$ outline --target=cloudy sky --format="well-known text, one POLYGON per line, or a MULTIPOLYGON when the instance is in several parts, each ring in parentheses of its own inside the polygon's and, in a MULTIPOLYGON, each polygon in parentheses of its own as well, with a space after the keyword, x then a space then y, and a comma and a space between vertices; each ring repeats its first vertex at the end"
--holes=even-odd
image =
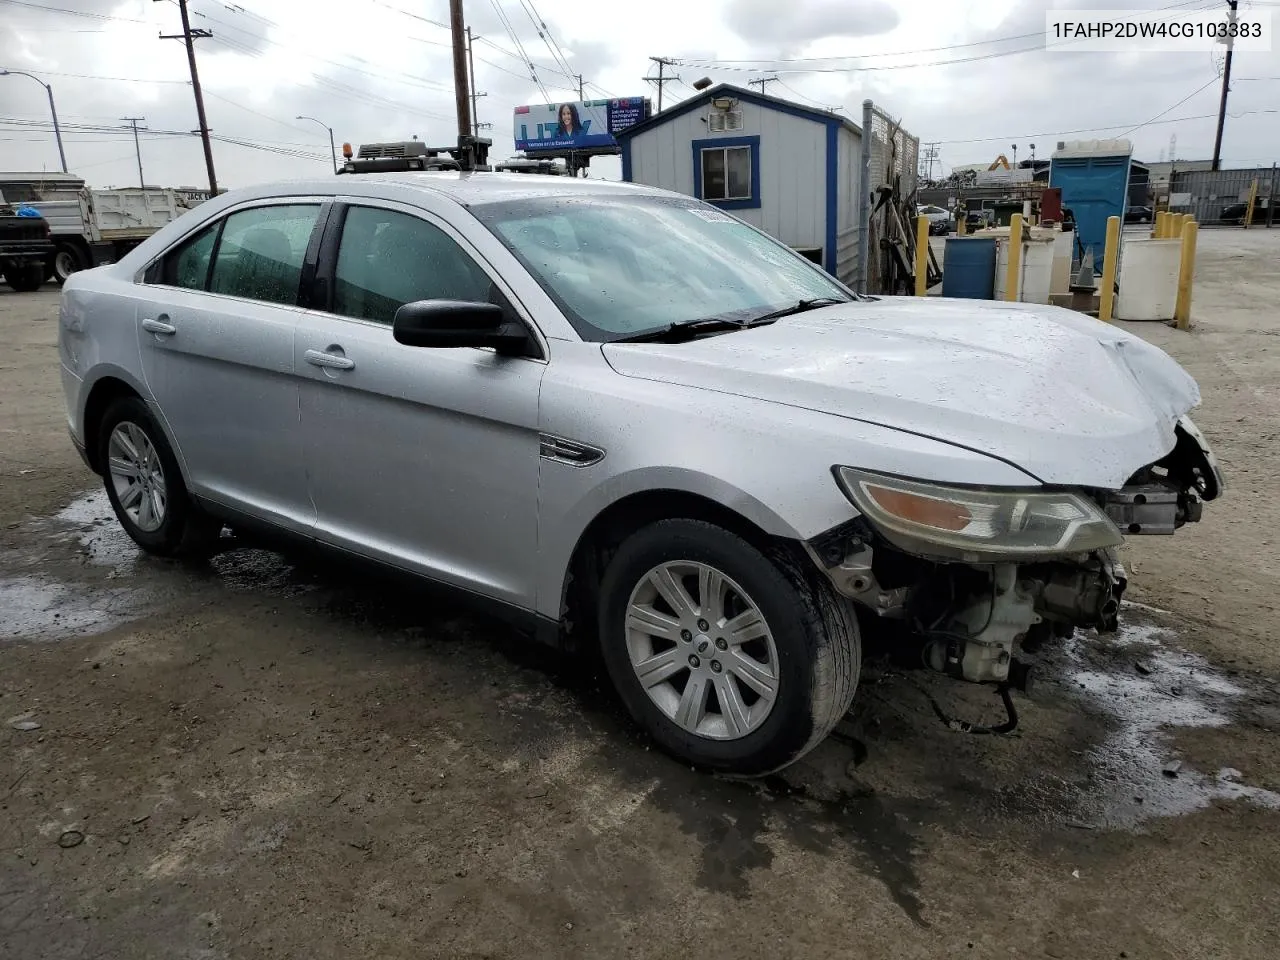
MULTIPOLYGON (((650 55, 680 60, 665 95, 668 104, 693 93, 689 85, 702 76, 743 85, 763 72, 779 76, 766 90, 773 95, 842 109, 857 121, 865 97, 882 104, 923 141, 938 141, 941 167, 990 159, 1017 143, 1022 158, 1033 141, 1042 155, 1060 138, 1129 135, 1140 159, 1162 160, 1175 133, 1179 159, 1205 158, 1212 150, 1222 57, 1208 52, 1116 55, 1043 50, 1044 11, 1050 7, 1204 10, 1224 8, 1223 0, 918 0, 660 0, 601 4, 570 0, 465 0, 467 21, 482 38, 475 46, 480 119, 493 124, 494 158, 510 156, 513 106, 569 99, 581 73, 590 98, 657 93, 643 78, 654 70, 650 55)), ((445 145, 455 137, 447 0, 191 0, 192 25, 214 33, 197 46, 219 181, 231 187, 265 179, 323 174, 329 165, 328 136, 319 124, 294 118, 310 115, 333 127, 338 144, 409 138, 445 145)), ((36 73, 54 89, 70 169, 98 186, 137 184, 133 141, 121 118, 143 116, 142 156, 147 184, 207 184, 183 46, 157 36, 181 29, 176 0, 0 0, 0 68, 36 73)), ((1280 53, 1237 53, 1222 157, 1229 166, 1269 164, 1280 157, 1280 53)), ((25 76, 0 77, 0 170, 59 169, 44 90, 25 76)), ((1280 18, 1280 0, 1241 0, 1240 9, 1280 18)), ((594 160, 592 176, 618 177, 617 161, 594 160)))

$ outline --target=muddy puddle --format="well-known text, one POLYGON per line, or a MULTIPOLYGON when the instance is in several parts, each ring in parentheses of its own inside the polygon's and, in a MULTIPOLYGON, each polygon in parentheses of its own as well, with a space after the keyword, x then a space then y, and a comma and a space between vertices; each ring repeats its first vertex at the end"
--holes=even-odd
POLYGON ((1177 648, 1177 631, 1156 621, 1157 611, 1126 605, 1124 622, 1116 636, 1102 640, 1088 633, 1066 641, 1064 681, 1075 688, 1078 699, 1111 721, 1111 733, 1087 751, 1093 786, 1079 797, 1079 819, 1088 825, 1129 828, 1151 818, 1184 815, 1206 807, 1216 800, 1246 800, 1263 807, 1280 810, 1280 794, 1241 783, 1241 773, 1227 766, 1200 771, 1185 764, 1172 747, 1172 738, 1180 728, 1218 728, 1230 725, 1242 700, 1250 694, 1243 682, 1227 677, 1204 658, 1177 648))

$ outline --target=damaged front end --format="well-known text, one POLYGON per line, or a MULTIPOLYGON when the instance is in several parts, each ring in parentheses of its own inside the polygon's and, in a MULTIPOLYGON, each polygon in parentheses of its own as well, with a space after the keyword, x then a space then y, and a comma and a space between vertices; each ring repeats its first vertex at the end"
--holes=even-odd
POLYGON ((1224 487, 1222 476, 1199 431, 1184 417, 1177 427, 1177 444, 1164 458, 1142 469, 1119 491, 976 489, 939 485, 844 468, 835 470, 838 481, 862 515, 806 543, 809 553, 840 593, 885 621, 898 621, 921 646, 922 663, 930 668, 967 681, 1026 688, 1030 672, 1017 653, 1033 650, 1050 638, 1068 636, 1078 627, 1115 632, 1127 576, 1116 552, 1126 534, 1170 534, 1185 523, 1200 520, 1202 502, 1216 498, 1224 487))

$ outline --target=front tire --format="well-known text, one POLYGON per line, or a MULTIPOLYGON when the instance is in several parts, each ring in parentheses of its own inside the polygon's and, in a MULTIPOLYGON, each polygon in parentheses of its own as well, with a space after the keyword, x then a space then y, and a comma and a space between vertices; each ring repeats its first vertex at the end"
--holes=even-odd
POLYGON ((222 526, 199 511, 188 496, 176 458, 156 420, 143 401, 135 397, 118 399, 106 411, 98 432, 98 463, 102 466, 105 489, 117 518, 127 534, 145 551, 160 556, 195 555, 208 554, 222 526))
POLYGON ((703 521, 676 519, 656 522, 627 538, 611 560, 602 581, 599 626, 604 662, 627 710, 668 753, 697 766, 740 775, 763 775, 794 762, 824 739, 850 706, 860 667, 860 641, 854 611, 826 582, 782 551, 767 555, 734 533, 703 521))

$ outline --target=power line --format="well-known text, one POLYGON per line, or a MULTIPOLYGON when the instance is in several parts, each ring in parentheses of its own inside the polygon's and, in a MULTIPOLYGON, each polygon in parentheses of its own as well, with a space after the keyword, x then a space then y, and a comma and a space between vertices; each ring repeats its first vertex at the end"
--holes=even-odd
POLYGON ((538 88, 545 100, 550 101, 550 95, 539 78, 534 65, 521 42, 503 8, 500 0, 489 0, 509 36, 519 53, 519 57, 529 69, 530 77, 538 88))
POLYGON ((519 0, 539 36, 543 41, 554 61, 559 64, 569 77, 574 76, 572 69, 564 56, 559 44, 553 38, 550 31, 542 17, 536 11, 531 0, 519 0))
MULTIPOLYGON (((394 74, 378 73, 356 67, 318 55, 301 46, 283 43, 270 37, 245 30, 203 13, 197 11, 195 15, 255 40, 283 49, 290 50, 309 58, 338 68, 345 71, 359 73, 377 79, 401 83, 407 86, 415 86, 446 91, 452 89, 449 85, 428 78, 405 74, 394 74)), ((368 61, 349 55, 350 59, 358 63, 369 65, 368 61)))
POLYGON ((99 21, 123 22, 150 25, 155 25, 150 21, 102 14, 51 6, 30 2, 26 0, 0 0, 4 4, 26 8, 48 13, 56 13, 99 21))
POLYGON ((1130 128, 1120 135, 1125 137, 1144 126, 1148 125, 1152 123, 1186 102, 1216 82, 1218 78, 1214 77, 1209 81, 1178 101, 1174 104, 1147 120, 1130 128))

